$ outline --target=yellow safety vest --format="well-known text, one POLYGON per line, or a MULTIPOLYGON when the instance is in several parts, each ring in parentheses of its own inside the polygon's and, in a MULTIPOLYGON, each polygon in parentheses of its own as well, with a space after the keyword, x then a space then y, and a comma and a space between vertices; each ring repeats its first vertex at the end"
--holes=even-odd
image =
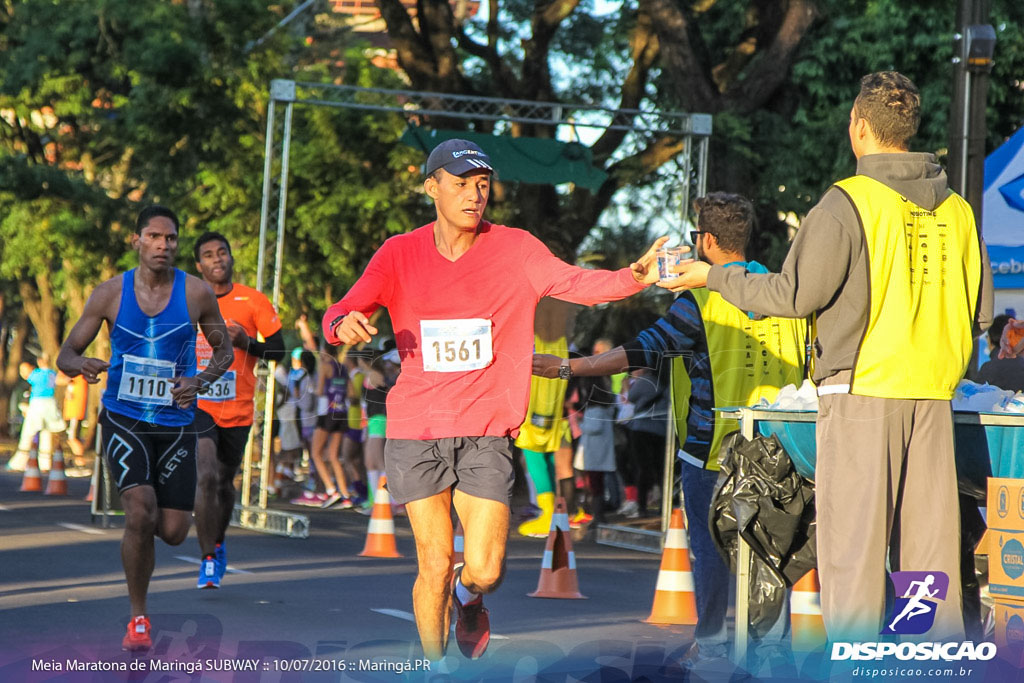
MULTIPOLYGON (((569 440, 568 423, 564 417, 564 404, 568 381, 532 376, 530 398, 528 411, 515 443, 520 448, 542 453, 549 453, 557 451, 562 442, 569 440)), ((546 341, 535 335, 535 352, 558 355, 563 358, 568 357, 568 346, 566 338, 562 337, 554 341, 546 341)))
POLYGON ((350 376, 348 389, 350 396, 347 397, 349 404, 347 411, 347 425, 350 430, 358 430, 362 429, 363 417, 362 407, 358 398, 361 394, 363 390, 364 376, 361 371, 357 371, 350 376), (350 395, 354 393, 354 397, 350 395))
POLYGON ((849 196, 859 215, 869 259, 870 309, 866 330, 855 359, 850 394, 886 398, 950 400, 967 368, 973 348, 972 330, 981 280, 980 243, 972 210, 965 200, 953 192, 933 212, 917 206, 881 182, 864 176, 854 176, 835 184, 849 196))
MULTIPOLYGON (((714 292, 701 288, 692 292, 700 311, 706 336, 710 360, 715 407, 741 407, 753 405, 763 398, 774 401, 780 389, 787 384, 801 385, 803 379, 807 332, 807 320, 767 317, 755 320, 714 292)), ((687 433, 687 420, 690 408, 691 384, 684 358, 674 358, 672 368, 673 395, 672 407, 679 444, 685 444, 687 433)), ((713 436, 705 469, 719 470, 718 459, 722 441, 727 434, 738 429, 738 421, 716 415, 713 436)))

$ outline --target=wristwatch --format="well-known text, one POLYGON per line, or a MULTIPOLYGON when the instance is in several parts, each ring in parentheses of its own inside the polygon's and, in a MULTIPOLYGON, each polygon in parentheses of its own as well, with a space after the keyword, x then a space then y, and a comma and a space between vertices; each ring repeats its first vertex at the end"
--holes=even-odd
POLYGON ((558 378, 565 380, 570 379, 573 375, 571 367, 569 363, 569 358, 564 358, 558 368, 558 378))
POLYGON ((331 321, 328 328, 329 331, 337 337, 336 329, 339 324, 345 319, 345 315, 340 315, 331 321))

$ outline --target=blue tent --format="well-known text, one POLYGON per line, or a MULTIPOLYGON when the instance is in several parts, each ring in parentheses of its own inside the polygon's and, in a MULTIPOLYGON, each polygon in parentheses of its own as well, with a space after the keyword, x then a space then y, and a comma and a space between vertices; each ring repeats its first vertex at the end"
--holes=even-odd
POLYGON ((983 232, 993 270, 994 282, 997 289, 1024 289, 1024 128, 1020 128, 1013 136, 986 158, 984 169, 984 187, 982 213, 983 232))

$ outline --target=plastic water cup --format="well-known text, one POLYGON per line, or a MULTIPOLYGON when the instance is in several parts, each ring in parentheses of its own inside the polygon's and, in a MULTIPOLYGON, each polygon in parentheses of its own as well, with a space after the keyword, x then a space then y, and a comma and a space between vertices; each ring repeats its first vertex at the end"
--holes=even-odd
POLYGON ((660 281, 672 280, 680 276, 678 273, 671 272, 670 268, 693 259, 690 256, 690 251, 685 247, 674 247, 670 248, 662 248, 657 253, 659 276, 660 281))

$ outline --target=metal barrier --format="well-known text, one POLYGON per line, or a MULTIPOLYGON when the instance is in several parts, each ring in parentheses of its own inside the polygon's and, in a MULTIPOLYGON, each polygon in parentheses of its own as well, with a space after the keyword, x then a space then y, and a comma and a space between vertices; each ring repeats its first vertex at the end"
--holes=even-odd
POLYGON ((308 517, 304 515, 274 510, 258 507, 235 505, 230 524, 234 526, 292 538, 308 538, 310 529, 310 522, 308 517))

